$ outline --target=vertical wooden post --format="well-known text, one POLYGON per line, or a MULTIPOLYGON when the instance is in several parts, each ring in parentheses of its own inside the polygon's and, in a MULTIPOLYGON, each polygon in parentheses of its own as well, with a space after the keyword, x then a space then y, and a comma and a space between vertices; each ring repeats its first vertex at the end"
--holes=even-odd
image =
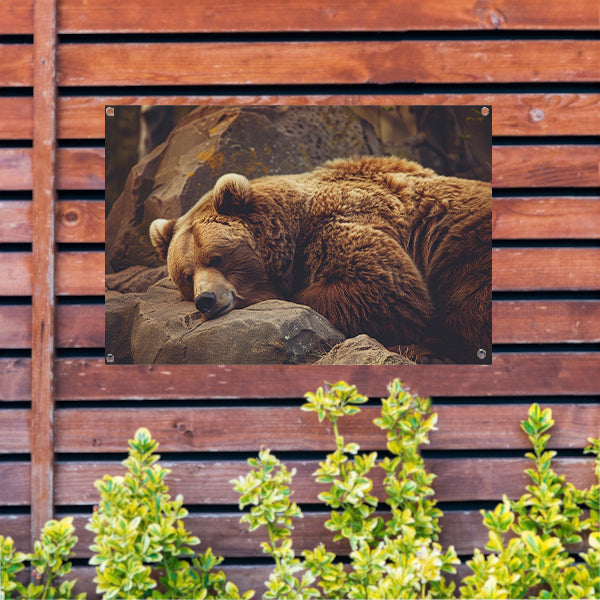
POLYGON ((54 383, 55 233, 54 227, 55 219, 56 99, 56 0, 46 0, 34 3, 34 34, 33 101, 34 105, 33 142, 33 194, 32 345, 32 406, 31 429, 31 538, 36 540, 44 523, 53 516, 54 430, 54 383))

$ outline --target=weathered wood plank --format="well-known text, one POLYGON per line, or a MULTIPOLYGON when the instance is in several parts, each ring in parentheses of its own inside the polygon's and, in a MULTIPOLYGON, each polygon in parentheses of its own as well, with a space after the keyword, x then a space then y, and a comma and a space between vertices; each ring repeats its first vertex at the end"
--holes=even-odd
POLYGON ((522 198, 496 197, 493 201, 492 221, 493 229, 493 239, 596 239, 600 230, 600 197, 526 197, 522 198))
MULTIPOLYGON (((600 260, 600 248, 494 248, 493 253, 493 269, 492 273, 493 289, 497 291, 547 291, 594 290, 598 288, 600 277, 600 272, 597 268, 600 260)), ((104 260, 103 253, 90 251, 84 252, 61 252, 57 257, 57 294, 62 295, 102 295, 104 291, 104 260)), ((0 253, 0 268, 10 276, 0 280, 0 295, 11 296, 27 296, 31 294, 31 254, 24 252, 0 253)))
MULTIPOLYGON (((56 294, 61 295, 102 295, 104 288, 104 255, 100 252, 62 252, 57 255, 56 274, 56 294)), ((0 267, 7 276, 0 283, 0 295, 11 296, 29 296, 32 292, 32 254, 25 252, 10 252, 8 253, 0 253, 0 267)))
POLYGON ((84 9, 74 0, 66 0, 59 4, 59 26, 61 33, 102 32, 224 32, 303 31, 374 31, 502 29, 591 29, 597 26, 597 17, 592 0, 582 0, 569 9, 555 0, 545 3, 541 0, 530 1, 525 6, 517 0, 505 0, 498 5, 474 4, 468 0, 456 0, 450 4, 441 0, 436 0, 420 3, 403 2, 391 3, 380 0, 360 0, 350 5, 342 0, 291 2, 280 0, 256 6, 249 14, 245 4, 232 0, 228 0, 219 5, 219 11, 204 3, 192 3, 182 6, 166 5, 159 0, 144 1, 131 0, 117 4, 104 0, 85 5, 84 9))
MULTIPOLYGON (((259 555, 261 542, 268 540, 264 529, 249 533, 247 524, 239 523, 242 513, 237 511, 205 514, 190 514, 183 523, 188 531, 201 539, 200 550, 211 547, 215 554, 228 558, 249 558, 259 555)), ((472 554, 475 547, 483 549, 488 540, 488 531, 482 523, 482 515, 476 510, 452 510, 444 513, 440 520, 441 533, 439 541, 444 548, 453 545, 459 555, 472 554)), ((346 556, 350 554, 348 542, 343 541, 333 542, 333 533, 325 529, 325 521, 330 517, 330 513, 316 512, 304 512, 303 518, 295 520, 292 534, 293 546, 297 554, 303 550, 313 549, 322 542, 328 551, 334 552, 340 556, 346 556)), ((91 515, 78 513, 71 515, 78 541, 73 550, 76 558, 89 558, 92 554, 89 548, 93 542, 94 534, 84 529, 91 515)), ((26 527, 29 520, 29 515, 0 516, 0 530, 11 536, 15 542, 15 547, 22 551, 29 550, 29 541, 21 534, 21 529, 26 527)), ((588 546, 585 542, 569 548, 573 551, 580 551, 588 546)), ((390 514, 383 511, 375 513, 385 519, 390 514)))
POLYGON ((494 343, 592 343, 600 341, 600 302, 594 301, 494 301, 492 307, 493 339, 494 343))
POLYGON ((104 175, 105 171, 104 148, 60 148, 57 153, 57 188, 63 190, 104 190, 104 175))
POLYGON ((33 44, 15 44, 0 43, 0 87, 31 87, 33 84, 33 44))
MULTIPOLYGON (((316 415, 302 411, 297 407, 254 407, 250 410, 235 408, 204 408, 148 409, 141 415, 139 409, 61 409, 56 412, 57 453, 123 452, 139 426, 147 427, 159 443, 161 452, 256 452, 257 442, 276 451, 334 451, 335 443, 329 427, 318 423, 316 415)), ((530 445, 520 426, 521 420, 527 419, 527 406, 502 404, 500 405, 434 406, 432 410, 438 414, 437 431, 431 432, 429 450, 459 450, 528 449, 530 445), (465 436, 464 426, 468 423, 469 435, 465 436)), ((552 430, 551 448, 584 448, 587 444, 587 439, 600 429, 600 405, 582 404, 552 406, 555 426, 552 430)), ((386 434, 372 424, 382 411, 378 406, 361 407, 361 417, 340 421, 340 432, 346 439, 358 443, 363 450, 386 449, 386 434)))
POLYGON ((30 434, 31 428, 31 411, 23 409, 9 410, 2 410, 0 413, 0 439, 2 443, 0 446, 0 454, 27 454, 31 452, 31 438, 30 434))
MULTIPOLYGON (((104 138, 104 105, 176 105, 180 104, 195 105, 296 105, 311 104, 334 105, 342 104, 361 105, 493 105, 492 133, 497 136, 538 135, 587 135, 600 134, 600 119, 596 119, 600 106, 600 95, 596 94, 430 94, 408 95, 324 95, 290 96, 141 96, 134 97, 104 96, 62 97, 58 99, 58 138, 99 139, 104 138)), ((9 138, 25 135, 17 124, 12 122, 5 124, 9 138)), ((14 110, 23 110, 23 98, 14 110)))
MULTIPOLYGON (((124 399, 143 400, 243 398, 250 401, 257 398, 300 398, 308 391, 314 390, 325 383, 342 379, 354 383, 362 394, 377 397, 385 396, 387 383, 397 377, 418 393, 433 396, 489 396, 561 396, 592 395, 600 393, 600 384, 596 375, 600 367, 600 359, 597 353, 581 352, 561 353, 497 353, 491 366, 453 366, 451 370, 442 366, 376 367, 372 366, 340 367, 265 366, 260 368, 239 366, 110 366, 97 359, 60 359, 56 361, 57 400, 107 400, 124 399)), ((30 359, 0 358, 0 401, 30 400, 30 359)))
MULTIPOLYGON (((60 305, 56 307, 56 346, 60 348, 104 348, 104 318, 105 312, 104 305, 60 305)), ((0 346, 5 349, 14 349, 31 348, 31 306, 25 305, 8 305, 0 307, 0 331, 3 331, 0 346)))
MULTIPOLYGON (((575 353, 555 352, 549 353, 496 353, 490 366, 455 365, 450 370, 443 365, 430 365, 401 367, 371 366, 338 366, 334 368, 310 366, 180 366, 130 366, 106 365, 103 360, 65 359, 57 361, 57 398, 61 400, 125 399, 238 398, 297 398, 325 383, 342 379, 354 383, 362 394, 378 397, 385 395, 387 383, 398 376, 416 392, 424 395, 463 396, 497 396, 584 395, 597 394, 600 390, 600 383, 596 375, 600 365, 600 356, 596 353, 581 352, 575 353)), ((27 395, 27 389, 13 389, 13 400, 27 395)), ((25 370, 28 365, 24 362, 18 367, 25 370)), ((4 378, 0 370, 0 382, 4 378)))
POLYGON ((493 253, 492 286, 494 290, 503 291, 596 290, 600 284, 600 248, 494 248, 493 253))
MULTIPOLYGON (((592 187, 600 185, 600 178, 598 174, 598 162, 600 158, 600 147, 584 145, 538 145, 534 146, 494 146, 492 155, 493 165, 493 186, 498 187, 592 187)), ((66 190, 79 189, 104 190, 104 148, 61 148, 57 154, 57 188, 66 190)), ((2 178, 2 189, 31 190, 31 149, 0 149, 0 174, 2 178)))
MULTIPOLYGON (((518 498, 524 491, 530 480, 523 471, 531 465, 531 460, 521 458, 458 458, 454 459, 426 459, 426 469, 438 475, 433 484, 437 501, 501 500, 504 493, 510 498, 518 498)), ((208 504, 238 505, 239 495, 233 491, 230 481, 247 472, 249 468, 244 461, 228 461, 175 463, 164 461, 164 466, 172 470, 165 480, 172 495, 182 494, 187 505, 208 504)), ((93 482, 107 473, 115 475, 124 472, 123 466, 113 463, 101 463, 63 462, 56 464, 56 505, 94 505, 100 500, 93 482)), ((299 503, 319 503, 318 494, 328 488, 321 484, 316 483, 312 475, 320 463, 312 461, 286 461, 287 467, 297 469, 297 475, 292 486, 295 501, 299 503)), ((563 475, 577 487, 589 487, 594 483, 593 458, 555 458, 552 465, 558 473, 563 475)), ((383 497, 382 479, 383 471, 378 470, 373 474, 374 496, 383 497)), ((260 444, 257 439, 257 450, 260 444)))
POLYGON ((492 184, 496 187, 598 187, 600 183, 599 167, 600 161, 600 146, 582 145, 512 146, 493 146, 492 151, 493 175, 492 184))
MULTIPOLYGON (((134 0, 117 4, 105 0, 83 5, 76 0, 64 0, 59 4, 58 25, 59 33, 83 33, 126 32, 139 33, 162 32, 166 33, 193 32, 213 33, 237 31, 241 32, 294 31, 369 31, 514 29, 553 30, 563 29, 590 30, 597 28, 597 8, 592 0, 581 0, 571 6, 558 1, 531 0, 524 4, 519 0, 504 0, 496 5, 474 4, 469 0, 455 0, 452 4, 439 0, 423 3, 399 2, 391 4, 382 0, 361 0, 350 5, 342 0, 330 0, 325 3, 312 0, 299 3, 280 1, 257 6, 249 13, 244 3, 230 0, 219 5, 219 11, 203 3, 191 3, 180 6, 166 5, 160 0, 145 2, 134 0)), ((25 34, 33 32, 32 18, 33 0, 3 3, 0 34, 25 34)))
MULTIPOLYGON (((596 239, 600 226, 600 198, 596 197, 497 197, 492 200, 493 210, 492 220, 493 228, 493 239, 596 239)), ((56 226, 56 238, 58 242, 104 242, 104 201, 64 200, 57 203, 56 226)), ((31 242, 31 201, 0 201, 0 214, 4 215, 0 223, 0 243, 31 242)))
POLYGON ((64 44, 58 50, 58 83, 63 86, 178 85, 316 84, 370 83, 377 84, 406 82, 427 83, 470 83, 552 81, 597 81, 599 69, 596 59, 599 42, 587 40, 515 40, 511 41, 442 41, 356 42, 255 42, 251 44, 232 42, 127 44, 103 43, 64 44))
POLYGON ((0 148, 0 191, 4 191, 15 190, 19 191, 32 189, 32 150, 25 148, 0 148))
MULTIPOLYGON (((450 459, 426 459, 426 469, 438 475, 433 485, 437 501, 499 501, 504 493, 510 498, 519 498, 530 480, 524 472, 532 462, 524 458, 454 458, 450 459)), ((237 505, 239 497, 233 490, 230 481, 250 470, 245 461, 191 461, 184 463, 163 461, 163 466, 172 470, 165 480, 172 495, 182 494, 186 505, 237 505)), ((99 494, 93 483, 107 474, 115 475, 124 473, 124 467, 115 462, 71 462, 56 463, 56 504, 73 506, 98 504, 99 494)), ((22 462, 0 462, 0 474, 5 485, 0 488, 0 504, 7 506, 21 506, 30 504, 29 464, 22 462)), ((313 475, 319 464, 316 460, 296 461, 286 461, 286 467, 298 470, 292 486, 295 501, 299 503, 318 503, 318 494, 326 488, 315 482, 313 475)), ((578 487, 588 487, 595 483, 592 458, 554 458, 553 468, 578 487)), ((382 472, 378 470, 373 473, 374 495, 383 497, 382 472)), ((257 449, 261 443, 257 439, 257 449)))
POLYGON ((33 133, 33 101, 31 97, 4 97, 0 98, 0 113, 3 117, 0 120, 0 139, 7 140, 28 140, 32 139, 33 133))
POLYGON ((55 329, 55 208, 56 192, 55 188, 56 148, 56 10, 57 0, 45 0, 34 5, 33 141, 33 191, 32 214, 33 253, 32 270, 32 393, 31 428, 35 433, 31 440, 31 540, 37 539, 46 522, 52 518, 54 510, 54 383, 55 329))
MULTIPOLYGON (((104 201, 86 201, 64 200, 56 202, 56 242, 104 242, 104 201)), ((0 201, 0 213, 2 217, 0 224, 0 243, 16 243, 23 242, 27 243, 32 241, 32 218, 31 213, 32 203, 28 201, 0 201)))
MULTIPOLYGON (((600 341, 600 302, 589 300, 585 301, 494 301, 492 305, 493 315, 493 342, 497 344, 524 343, 592 343, 600 341)), ((105 312, 104 305, 59 305, 57 309, 56 338, 56 346, 62 348, 104 348, 105 328, 104 324, 105 312)), ((31 307, 26 305, 0 306, 0 329, 3 333, 1 347, 6 348, 31 348, 31 307)))

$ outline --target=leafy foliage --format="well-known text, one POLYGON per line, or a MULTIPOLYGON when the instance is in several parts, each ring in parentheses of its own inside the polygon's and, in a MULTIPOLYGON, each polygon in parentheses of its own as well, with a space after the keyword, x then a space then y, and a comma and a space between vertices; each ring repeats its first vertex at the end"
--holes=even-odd
MULTIPOLYGON (((375 452, 362 454, 357 443, 345 441, 338 428, 339 419, 357 414, 368 399, 345 381, 307 395, 303 410, 317 413, 318 422, 329 421, 336 446, 314 473, 317 482, 328 487, 318 497, 331 511, 325 525, 335 539, 348 542, 350 564, 344 563, 321 544, 296 556, 292 543, 294 520, 303 517, 290 488, 296 471, 287 469, 267 448, 248 461, 250 472, 232 481, 250 531, 265 527, 269 538, 261 547, 274 561, 264 599, 343 598, 454 598, 457 591, 445 575, 455 573, 459 561, 453 546, 443 549, 439 543, 441 509, 437 507, 432 486, 435 475, 427 472, 418 447, 429 442, 429 433, 436 429, 437 415, 431 412, 431 400, 413 395, 395 379, 388 388, 389 396, 382 400, 381 416, 373 421, 387 436, 387 455, 380 460, 375 452), (382 469, 385 498, 380 500, 373 493, 373 472, 382 469), (384 502, 390 513, 382 516, 384 502)), ((481 512, 489 535, 484 553, 478 549, 466 564, 472 572, 461 581, 459 598, 600 598, 599 483, 580 491, 551 468, 555 452, 547 449, 553 422, 551 410, 533 404, 521 425, 534 449, 526 454, 534 465, 525 471, 532 482, 517 501, 504 497, 494 510, 481 512), (574 558, 573 546, 582 545, 587 549, 574 558)), ((200 541, 186 530, 183 521, 188 515, 181 496, 171 499, 165 478, 169 471, 158 464, 157 446, 147 429, 141 428, 130 441, 125 476, 106 476, 95 484, 100 493, 100 503, 86 527, 95 534, 91 564, 96 565, 96 587, 105 600, 124 598, 250 599, 254 592, 242 594, 216 567, 223 561, 209 550, 199 556, 193 549, 200 541)), ((75 542, 72 517, 47 522, 31 554, 16 552, 12 539, 0 536, 0 599, 72 599, 75 580, 68 580, 75 542), (35 581, 27 586, 17 581, 17 575, 30 563, 35 581)), ((594 454, 596 481, 600 481, 600 440, 591 438, 585 452, 594 454)), ((85 593, 74 597, 83 600, 85 593)))
POLYGON ((95 484, 100 493, 100 504, 86 527, 97 535, 91 548, 94 553, 90 563, 97 566, 96 573, 97 590, 107 600, 118 598, 240 598, 236 585, 226 581, 223 572, 213 573, 212 569, 223 560, 213 555, 210 549, 203 555, 195 557, 193 547, 201 541, 188 533, 182 522, 188 515, 181 496, 171 499, 164 478, 170 471, 155 463, 161 458, 154 453, 158 446, 147 429, 140 428, 130 442, 129 457, 122 463, 128 468, 125 476, 106 476, 95 484))
MULTIPOLYGON (((350 548, 350 565, 345 565, 322 544, 296 558, 291 541, 292 519, 302 517, 300 509, 290 501, 293 472, 289 472, 267 449, 250 461, 251 473, 232 482, 240 495, 240 507, 253 506, 241 520, 250 524, 250 531, 265 525, 271 541, 262 550, 276 560, 265 598, 454 598, 455 583, 446 580, 444 573, 454 573, 459 560, 452 546, 444 551, 438 542, 440 510, 436 507, 432 485, 435 475, 427 473, 418 446, 429 443, 428 433, 436 428, 437 415, 431 412, 431 400, 410 394, 397 379, 388 386, 389 397, 382 399, 382 414, 374 423, 387 434, 387 449, 390 455, 379 461, 376 453, 361 454, 357 443, 347 443, 339 433, 338 422, 343 417, 357 414, 367 399, 344 381, 307 395, 303 410, 316 412, 319 422, 330 421, 336 446, 314 474, 316 481, 330 487, 318 496, 332 511, 325 525, 333 534, 333 540, 347 540, 350 548), (383 468, 385 499, 391 510, 386 520, 375 513, 381 501, 373 495, 372 471, 383 468)), ((600 542, 598 530, 598 485, 580 491, 552 470, 551 462, 556 453, 547 449, 553 413, 534 404, 522 426, 534 449, 526 455, 535 465, 526 471, 532 482, 519 500, 511 501, 506 497, 493 511, 482 511, 484 524, 490 533, 485 555, 477 548, 468 564, 472 573, 461 582, 460 598, 600 598, 600 542), (582 533, 587 532, 588 551, 579 555, 582 561, 576 562, 567 550, 569 545, 582 543, 582 533)), ((586 451, 596 454, 596 474, 600 479, 599 440, 592 440, 586 451)))

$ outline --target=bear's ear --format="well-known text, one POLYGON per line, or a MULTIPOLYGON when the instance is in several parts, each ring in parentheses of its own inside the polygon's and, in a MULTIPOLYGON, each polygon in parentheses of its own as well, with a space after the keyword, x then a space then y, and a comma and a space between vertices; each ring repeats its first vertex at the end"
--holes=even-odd
POLYGON ((216 182, 213 193, 215 207, 218 213, 226 215, 248 212, 250 208, 251 191, 248 179, 242 175, 232 173, 221 176, 216 182))
POLYGON ((149 231, 150 240, 160 257, 166 261, 168 248, 173 234, 173 231, 176 220, 174 219, 167 220, 161 218, 153 221, 150 226, 149 231))

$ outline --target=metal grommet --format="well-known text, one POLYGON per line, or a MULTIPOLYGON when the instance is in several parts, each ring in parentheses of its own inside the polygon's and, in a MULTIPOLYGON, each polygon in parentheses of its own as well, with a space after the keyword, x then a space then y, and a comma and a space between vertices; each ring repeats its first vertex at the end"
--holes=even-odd
POLYGON ((105 108, 106 116, 112 117, 115 116, 115 111, 114 107, 108 106, 105 108))
POLYGON ((114 355, 109 353, 109 354, 106 355, 106 363, 110 363, 108 364, 114 363, 114 355))
POLYGON ((486 358, 487 354, 485 350, 483 349, 479 349, 477 352, 477 358, 481 360, 483 360, 486 358))

